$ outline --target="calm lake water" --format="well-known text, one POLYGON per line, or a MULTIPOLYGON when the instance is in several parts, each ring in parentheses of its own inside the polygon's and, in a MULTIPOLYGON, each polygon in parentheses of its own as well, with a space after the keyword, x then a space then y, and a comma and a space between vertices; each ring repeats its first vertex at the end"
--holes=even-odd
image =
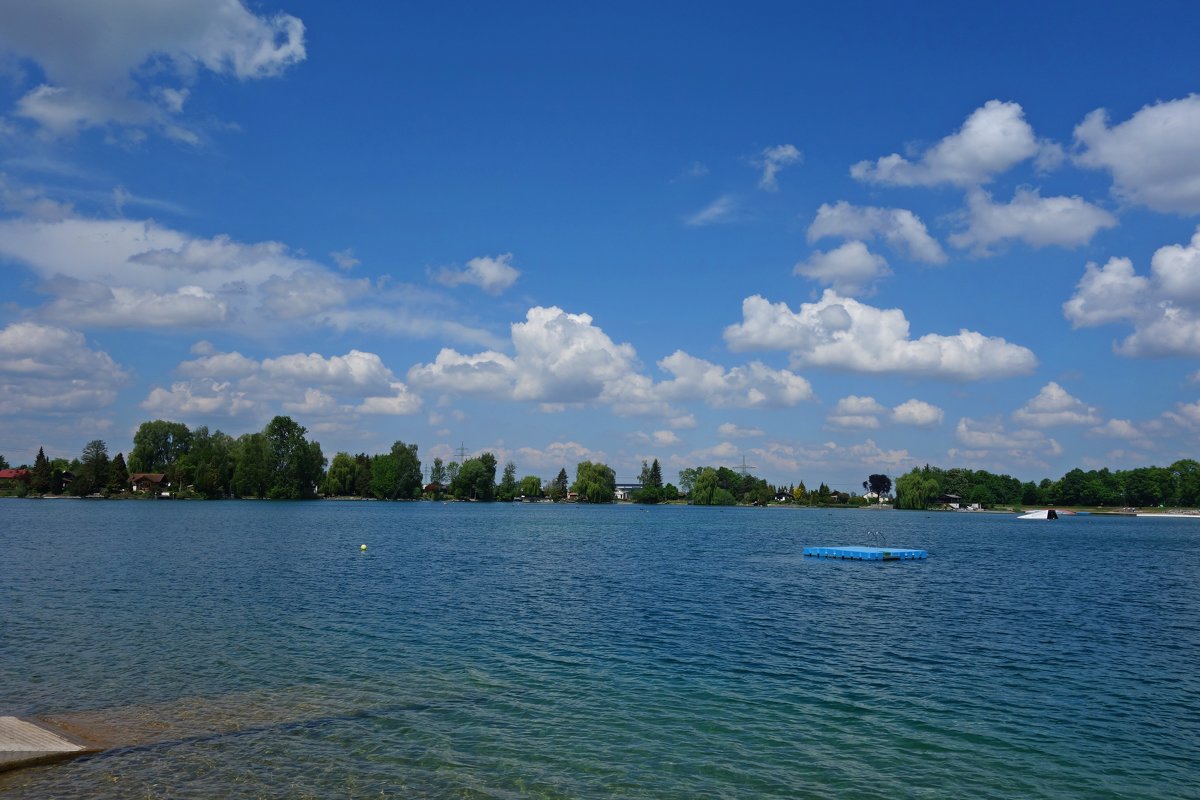
POLYGON ((0 714, 40 715, 108 739, 115 748, 74 762, 0 775, 4 798, 268 797, 977 798, 1175 798, 1200 796, 1200 521, 1076 516, 1051 523, 984 514, 670 507, 348 503, 9 501, 0 501, 0 714), (879 564, 803 560, 800 548, 812 544, 877 544, 926 548, 929 561, 879 564))

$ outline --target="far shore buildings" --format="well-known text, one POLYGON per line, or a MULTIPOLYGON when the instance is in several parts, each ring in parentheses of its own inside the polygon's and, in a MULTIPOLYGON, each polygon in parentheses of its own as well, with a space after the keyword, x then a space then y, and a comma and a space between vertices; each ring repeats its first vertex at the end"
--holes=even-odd
POLYGON ((132 473, 130 477, 133 492, 138 493, 146 493, 157 494, 161 492, 164 486, 170 486, 165 481, 165 475, 161 473, 132 473))
POLYGON ((32 474, 30 470, 26 469, 0 469, 0 484, 8 484, 23 483, 28 485, 32 478, 32 474))

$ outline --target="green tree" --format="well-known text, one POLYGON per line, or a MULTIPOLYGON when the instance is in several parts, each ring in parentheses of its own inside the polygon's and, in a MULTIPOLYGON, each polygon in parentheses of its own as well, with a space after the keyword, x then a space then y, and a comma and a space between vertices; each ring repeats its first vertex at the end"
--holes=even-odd
POLYGON ((484 469, 483 474, 476 480, 476 496, 478 500, 490 502, 495 500, 497 460, 491 452, 484 452, 478 459, 484 469))
POLYGON ((448 471, 441 458, 435 457, 431 469, 429 478, 431 483, 439 484, 444 486, 449 483, 448 471))
POLYGON ((372 496, 372 458, 364 453, 360 453, 355 456, 354 494, 359 497, 366 498, 372 496))
POLYGON ((321 491, 325 496, 341 497, 354 495, 355 489, 356 461, 348 452, 336 452, 322 482, 321 491))
POLYGON ((914 468, 911 472, 899 477, 896 481, 896 507, 902 509, 924 509, 941 494, 941 487, 938 481, 927 472, 923 472, 918 468, 914 468))
POLYGON ((171 465, 189 452, 191 441, 191 433, 185 424, 161 420, 142 422, 134 436, 134 445, 128 460, 128 467, 132 472, 149 473, 167 473, 171 465))
POLYGON ((423 489, 421 463, 418 457, 418 446, 414 444, 406 444, 402 441, 396 441, 392 446, 391 455, 395 462, 397 471, 396 484, 396 497, 403 499, 419 499, 423 489))
POLYGON ((1170 468, 1175 478, 1177 487, 1177 505, 1193 507, 1200 505, 1200 462, 1190 459, 1185 459, 1174 462, 1170 468))
POLYGON ((378 499, 392 500, 398 498, 400 491, 400 470, 395 457, 389 453, 375 456, 372 460, 371 475, 372 473, 371 489, 374 496, 378 499))
POLYGON ((570 490, 576 493, 581 501, 593 503, 612 503, 615 498, 615 472, 605 464, 597 462, 584 461, 577 464, 575 483, 571 485, 570 490))
POLYGON ((678 472, 679 482, 679 490, 686 496, 690 496, 693 491, 695 482, 700 475, 702 470, 699 468, 686 468, 678 472))
POLYGON ((504 467, 501 480, 496 490, 496 495, 497 499, 503 502, 510 502, 515 499, 519 492, 519 488, 516 477, 516 466, 514 462, 508 461, 504 467))
POLYGON ((733 493, 721 485, 721 475, 719 470, 709 467, 699 468, 698 474, 695 478, 690 495, 692 505, 735 505, 737 500, 733 493))
POLYGON ((520 495, 529 498, 538 498, 542 497, 542 486, 541 479, 536 476, 530 475, 522 478, 519 487, 520 495))
POLYGON ((630 498, 634 503, 645 504, 657 504, 663 500, 663 489, 658 487, 650 486, 645 486, 632 492, 630 498))
POLYGON ((130 489, 130 478, 124 457, 122 453, 118 453, 111 463, 107 485, 107 492, 117 494, 125 492, 130 489))
POLYGON ((270 446, 265 435, 261 432, 240 436, 235 444, 236 462, 233 478, 234 494, 239 497, 250 497, 265 498, 271 486, 270 446))
POLYGON ((184 484, 190 483, 196 493, 208 499, 217 499, 233 495, 233 480, 236 468, 235 452, 236 444, 233 438, 219 430, 210 433, 207 426, 200 426, 193 431, 189 452, 177 461, 175 470, 184 484))
POLYGON ((556 501, 560 501, 566 498, 569 490, 569 478, 564 466, 560 471, 556 477, 550 484, 548 490, 548 494, 551 500, 556 501))
POLYGON ((102 440, 91 440, 84 448, 80 458, 80 466, 72 483, 72 494, 83 496, 102 490, 107 487, 110 465, 106 443, 102 440))
POLYGON ((275 416, 263 431, 267 446, 270 480, 267 496, 274 499, 302 499, 314 497, 322 476, 325 460, 318 443, 307 441, 304 436, 306 429, 287 416, 275 416))
POLYGON ((881 500, 892 491, 892 480, 885 474, 873 474, 869 476, 868 480, 863 482, 863 487, 869 492, 873 492, 877 494, 881 500))
POLYGON ((31 488, 34 493, 40 494, 44 494, 49 492, 51 488, 52 470, 49 459, 45 456, 43 448, 39 447, 32 472, 31 479, 31 488))

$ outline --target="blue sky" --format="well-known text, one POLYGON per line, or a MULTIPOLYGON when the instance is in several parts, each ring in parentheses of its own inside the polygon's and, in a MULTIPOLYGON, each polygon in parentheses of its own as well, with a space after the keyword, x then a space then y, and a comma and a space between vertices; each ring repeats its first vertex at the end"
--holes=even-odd
POLYGON ((633 478, 643 459, 660 458, 668 478, 683 466, 752 464, 765 479, 856 489, 870 472, 898 475, 921 463, 989 469, 1035 480, 1080 467, 1161 465, 1200 453, 1200 62, 1193 40, 1200 13, 1192 4, 1010 4, 990 9, 948 4, 847 3, 824 9, 790 4, 449 4, 111 0, 105 3, 7 2, 0 34, 0 449, 15 464, 37 452, 72 457, 93 437, 126 451, 139 422, 160 417, 241 434, 289 413, 332 453, 385 451, 395 439, 419 443, 422 460, 488 450, 543 478, 588 457, 633 478))

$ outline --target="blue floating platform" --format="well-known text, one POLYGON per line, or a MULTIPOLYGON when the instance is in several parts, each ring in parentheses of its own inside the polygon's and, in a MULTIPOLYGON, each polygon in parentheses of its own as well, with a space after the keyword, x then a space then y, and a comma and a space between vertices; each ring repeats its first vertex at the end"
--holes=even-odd
POLYGON ((826 547, 810 546, 803 549, 803 556, 825 559, 871 560, 878 561, 927 559, 927 551, 918 549, 847 546, 826 547))

